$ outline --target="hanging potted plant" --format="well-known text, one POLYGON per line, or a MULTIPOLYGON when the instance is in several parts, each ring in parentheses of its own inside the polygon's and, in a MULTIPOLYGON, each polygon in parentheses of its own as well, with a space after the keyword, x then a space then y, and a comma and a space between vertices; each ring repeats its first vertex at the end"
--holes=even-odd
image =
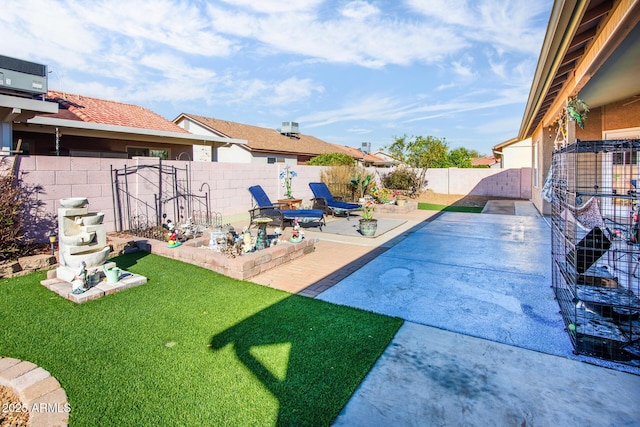
POLYGON ((374 236, 377 230, 377 219, 373 218, 374 208, 375 210, 375 205, 371 200, 362 205, 362 211, 361 218, 359 221, 360 229, 360 233, 364 236, 374 236))

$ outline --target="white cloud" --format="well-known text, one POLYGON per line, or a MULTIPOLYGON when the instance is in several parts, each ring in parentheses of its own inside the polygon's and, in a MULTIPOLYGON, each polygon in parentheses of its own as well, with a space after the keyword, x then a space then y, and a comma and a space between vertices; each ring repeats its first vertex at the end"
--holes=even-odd
POLYGON ((297 12, 312 10, 323 3, 323 0, 298 0, 290 2, 284 2, 281 0, 221 0, 228 5, 242 7, 256 12, 272 14, 270 13, 297 12))
POLYGON ((470 65, 466 65, 461 61, 454 61, 450 64, 453 66, 453 72, 457 74, 459 76, 465 79, 469 79, 473 77, 474 75, 473 69, 470 65))
POLYGON ((323 87, 315 83, 310 79, 301 79, 293 77, 276 84, 273 88, 273 95, 271 96, 267 95, 267 103, 278 104, 288 104, 302 100, 307 98, 315 92, 321 93, 325 90, 323 87))
POLYGON ((369 134, 373 132, 371 129, 355 127, 356 128, 348 128, 347 131, 348 132, 356 134, 361 135, 369 134))
POLYGON ((402 111, 406 108, 400 100, 373 94, 365 98, 350 102, 346 105, 332 110, 318 111, 299 117, 298 120, 305 123, 305 127, 311 128, 335 123, 358 120, 375 121, 379 120, 382 121, 394 120, 402 116, 402 111))
MULTIPOLYGON (((232 11, 209 5, 208 13, 211 18, 213 27, 219 32, 256 41, 270 47, 273 51, 321 59, 328 62, 345 63, 359 65, 364 67, 377 68, 390 64, 408 65, 415 62, 432 63, 463 48, 466 44, 461 36, 450 30, 431 26, 426 31, 424 23, 377 16, 369 10, 366 20, 356 20, 337 17, 322 20, 312 13, 286 13, 270 15, 254 15, 244 12, 232 11)), ((355 9, 348 9, 355 15, 355 9)), ((363 9, 358 9, 361 17, 363 9)))
POLYGON ((340 12, 345 17, 357 20, 363 20, 370 17, 379 15, 380 11, 377 7, 365 1, 357 0, 348 3, 344 6, 340 12))
POLYGON ((495 62, 491 60, 489 62, 491 71, 500 78, 505 79, 507 78, 505 67, 506 66, 505 62, 495 62))
POLYGON ((535 54, 539 53, 540 43, 544 29, 535 18, 540 16, 549 10, 551 0, 541 1, 519 0, 406 0, 407 5, 416 11, 439 22, 455 27, 468 38, 477 42, 488 42, 501 49, 535 54))
POLYGON ((441 91, 453 88, 457 86, 457 84, 452 82, 450 83, 445 83, 438 85, 434 90, 441 91))
POLYGON ((80 19, 88 25, 93 26, 155 45, 163 45, 185 53, 207 56, 226 56, 234 50, 233 42, 210 31, 208 20, 202 17, 203 11, 197 7, 180 0, 144 0, 135 2, 125 1, 115 2, 111 1, 93 2, 75 5, 74 9, 80 19))

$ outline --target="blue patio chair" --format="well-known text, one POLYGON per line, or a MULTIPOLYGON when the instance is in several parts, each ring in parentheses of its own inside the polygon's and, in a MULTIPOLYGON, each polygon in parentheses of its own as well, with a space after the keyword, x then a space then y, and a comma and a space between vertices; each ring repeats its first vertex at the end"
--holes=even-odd
POLYGON ((313 182, 308 184, 314 194, 313 203, 314 201, 313 209, 321 209, 326 213, 331 213, 333 216, 346 214, 348 219, 352 211, 362 209, 359 204, 355 203, 343 202, 341 197, 334 197, 325 183, 321 182, 313 182))
POLYGON ((267 217, 272 219, 271 225, 285 227, 287 223, 292 223, 296 219, 301 223, 317 222, 321 232, 322 226, 326 225, 323 210, 315 209, 285 209, 288 207, 286 203, 272 203, 263 189, 259 184, 248 188, 257 206, 249 210, 250 216, 250 226, 257 224, 253 221, 258 218, 263 218, 267 217))

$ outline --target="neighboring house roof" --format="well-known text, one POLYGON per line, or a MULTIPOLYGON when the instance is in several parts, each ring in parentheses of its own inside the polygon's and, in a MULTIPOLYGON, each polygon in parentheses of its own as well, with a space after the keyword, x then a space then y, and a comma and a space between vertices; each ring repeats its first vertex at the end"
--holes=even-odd
POLYGON ((383 166, 391 164, 385 159, 370 153, 364 154, 360 149, 352 147, 342 145, 338 144, 332 144, 339 150, 344 151, 352 157, 366 164, 378 166, 383 166))
POLYGON ((190 133, 151 110, 141 106, 85 96, 54 91, 49 91, 46 97, 47 101, 59 103, 59 111, 55 114, 46 114, 42 116, 49 117, 110 125, 130 127, 166 131, 180 133, 190 133))
POLYGON ((593 108, 640 94, 640 81, 637 77, 637 71, 640 67, 640 26, 640 0, 613 1, 609 0, 555 0, 519 132, 519 140, 529 138, 539 125, 549 126, 565 106, 567 99, 580 93, 580 98, 593 108))
POLYGON ((504 148, 516 143, 521 140, 516 137, 517 138, 512 138, 508 140, 498 144, 492 147, 492 151, 495 153, 496 151, 500 152, 504 148))
POLYGON ((67 134, 85 135, 99 133, 103 136, 114 139, 131 138, 134 134, 136 139, 166 141, 191 144, 195 141, 209 141, 231 143, 243 143, 243 141, 230 140, 225 138, 194 135, 172 122, 145 107, 75 94, 71 94, 55 91, 49 91, 46 97, 47 101, 58 104, 58 112, 51 114, 39 114, 27 121, 30 123, 65 128, 67 134))
POLYGON ((496 164, 497 162, 496 158, 493 156, 489 156, 485 157, 482 157, 472 158, 471 161, 472 166, 490 166, 496 164))
POLYGON ((174 120, 175 123, 182 119, 187 118, 196 122, 213 132, 226 137, 237 139, 242 139, 247 141, 245 148, 253 152, 272 153, 313 156, 336 152, 336 148, 331 144, 309 135, 299 134, 296 137, 284 135, 275 129, 261 127, 207 117, 183 113, 174 120))

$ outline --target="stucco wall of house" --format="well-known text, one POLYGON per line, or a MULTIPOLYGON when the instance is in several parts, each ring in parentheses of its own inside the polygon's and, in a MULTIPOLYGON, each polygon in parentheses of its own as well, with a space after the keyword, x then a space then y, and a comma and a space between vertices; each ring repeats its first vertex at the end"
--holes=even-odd
POLYGON ((218 158, 218 162, 233 163, 251 163, 253 157, 251 153, 247 150, 237 145, 232 145, 228 147, 222 147, 218 148, 217 152, 218 158))
POLYGON ((524 167, 529 168, 531 167, 532 155, 531 151, 532 145, 532 141, 530 137, 529 139, 522 140, 503 148, 503 163, 502 167, 505 169, 514 168, 520 168, 524 167))
MULTIPOLYGON (((18 174, 26 184, 41 187, 38 197, 41 207, 41 218, 56 216, 60 198, 71 197, 88 197, 90 212, 105 212, 104 222, 108 231, 115 231, 112 169, 122 170, 141 165, 158 165, 158 159, 150 158, 118 159, 41 156, 21 156, 16 158, 18 174)), ((221 214, 225 223, 248 218, 248 210, 254 205, 247 187, 260 184, 273 202, 283 197, 285 191, 279 178, 285 164, 233 163, 211 162, 193 162, 170 160, 161 164, 181 168, 189 165, 192 192, 198 195, 210 194, 211 210, 221 214)), ((531 183, 529 168, 505 170, 485 169, 431 169, 427 171, 428 188, 439 193, 481 195, 529 199, 531 183)), ((303 204, 310 207, 312 195, 308 182, 319 181, 323 167, 295 165, 291 168, 297 173, 291 184, 294 197, 303 199, 303 204)), ((129 179, 129 191, 138 198, 152 204, 157 190, 154 174, 147 169, 144 174, 129 179)), ((55 221, 43 221, 43 228, 37 238, 45 239, 55 221)))

